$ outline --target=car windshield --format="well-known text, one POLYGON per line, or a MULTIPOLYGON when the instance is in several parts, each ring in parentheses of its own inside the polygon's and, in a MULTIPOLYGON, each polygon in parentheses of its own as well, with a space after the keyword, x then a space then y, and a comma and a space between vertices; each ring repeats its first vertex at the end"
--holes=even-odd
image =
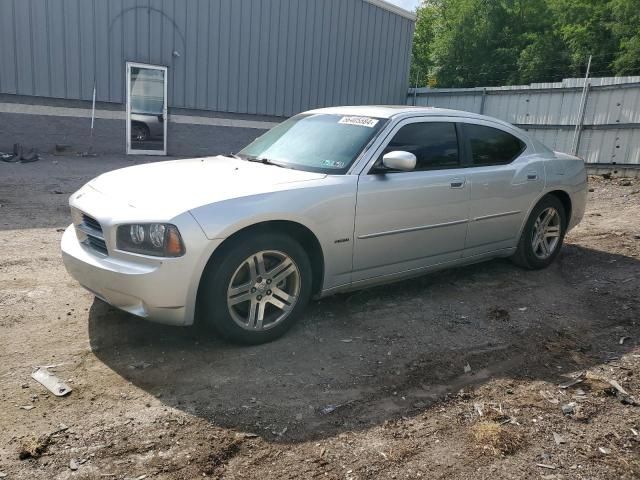
POLYGON ((333 174, 345 173, 351 165, 385 123, 385 119, 362 116, 326 114, 300 114, 285 121, 258 138, 238 153, 241 158, 275 164, 295 169, 333 174))

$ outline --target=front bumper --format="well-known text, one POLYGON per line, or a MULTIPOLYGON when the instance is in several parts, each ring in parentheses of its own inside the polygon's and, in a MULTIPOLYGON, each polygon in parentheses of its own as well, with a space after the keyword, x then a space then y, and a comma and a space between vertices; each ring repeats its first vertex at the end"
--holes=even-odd
POLYGON ((62 259, 69 274, 94 295, 117 308, 149 320, 170 325, 191 325, 194 321, 197 292, 203 269, 213 250, 222 241, 208 241, 199 228, 186 228, 187 233, 182 235, 192 242, 186 244, 192 247, 183 257, 173 258, 155 258, 146 256, 119 254, 112 256, 97 255, 92 249, 79 241, 73 223, 64 232, 61 243, 62 259))
POLYGON ((174 325, 187 325, 193 322, 193 304, 195 299, 189 281, 181 281, 185 273, 182 258, 170 259, 157 259, 141 258, 140 261, 98 256, 78 240, 73 223, 65 230, 61 242, 62 258, 67 271, 85 288, 101 299, 118 308, 138 316, 162 323, 174 325))

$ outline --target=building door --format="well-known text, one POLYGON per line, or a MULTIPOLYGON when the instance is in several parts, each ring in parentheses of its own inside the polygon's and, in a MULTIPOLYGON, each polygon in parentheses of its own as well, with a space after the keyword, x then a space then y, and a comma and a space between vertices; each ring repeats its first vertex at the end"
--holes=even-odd
POLYGON ((126 138, 127 154, 166 155, 167 133, 167 67, 127 62, 126 67, 127 102, 127 115, 126 138))

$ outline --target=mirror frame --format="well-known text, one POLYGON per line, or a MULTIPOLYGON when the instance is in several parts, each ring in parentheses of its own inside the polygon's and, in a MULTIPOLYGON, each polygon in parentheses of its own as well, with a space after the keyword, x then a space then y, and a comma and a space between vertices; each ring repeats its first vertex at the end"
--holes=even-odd
POLYGON ((416 156, 412 153, 405 151, 398 150, 389 152, 383 155, 382 164, 386 169, 403 171, 405 172, 414 171, 416 166, 417 160, 416 156))

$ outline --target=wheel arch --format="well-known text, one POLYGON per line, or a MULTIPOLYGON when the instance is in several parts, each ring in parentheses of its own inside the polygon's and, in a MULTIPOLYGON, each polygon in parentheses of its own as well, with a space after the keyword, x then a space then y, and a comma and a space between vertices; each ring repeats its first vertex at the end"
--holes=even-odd
POLYGON ((312 269, 312 295, 321 292, 324 279, 324 254, 320 243, 316 235, 306 226, 298 222, 290 220, 268 220, 247 226, 236 231, 229 235, 225 239, 212 253, 206 263, 200 278, 196 302, 199 305, 200 289, 203 284, 203 280, 208 273, 212 271, 217 259, 223 257, 228 250, 234 245, 234 242, 241 241, 244 237, 261 233, 283 233, 298 241, 303 248, 308 254, 312 269))
POLYGON ((519 230, 517 239, 519 240, 524 230, 526 224, 533 210, 544 197, 551 195, 558 199, 562 204, 565 210, 566 220, 565 230, 569 224, 570 225, 572 206, 571 196, 566 191, 559 189, 553 189, 542 193, 534 202, 532 202, 522 223, 519 230))
POLYGON ((566 217, 565 220, 566 223, 565 228, 571 224, 572 210, 572 203, 570 195, 566 191, 562 190, 553 190, 544 195, 551 195, 557 198, 562 204, 564 208, 566 217))

